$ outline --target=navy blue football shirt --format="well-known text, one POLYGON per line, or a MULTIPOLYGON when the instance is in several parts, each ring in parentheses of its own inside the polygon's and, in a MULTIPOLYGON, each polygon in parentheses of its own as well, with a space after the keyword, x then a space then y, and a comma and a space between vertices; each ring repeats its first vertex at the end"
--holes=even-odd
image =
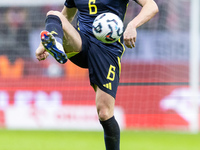
MULTIPOLYGON (((94 36, 92 30, 92 24, 94 20, 99 14, 109 12, 113 13, 117 15, 122 19, 120 20, 124 20, 124 18, 129 0, 66 0, 65 2, 65 6, 69 8, 73 8, 74 7, 78 9, 78 27, 82 33, 89 37, 91 41, 98 42, 96 38, 94 36)), ((124 50, 122 44, 118 42, 114 42, 116 43, 109 44, 109 50, 113 51, 118 56, 122 54, 124 50)), ((108 46, 107 44, 101 43, 102 44, 106 46, 108 46)))

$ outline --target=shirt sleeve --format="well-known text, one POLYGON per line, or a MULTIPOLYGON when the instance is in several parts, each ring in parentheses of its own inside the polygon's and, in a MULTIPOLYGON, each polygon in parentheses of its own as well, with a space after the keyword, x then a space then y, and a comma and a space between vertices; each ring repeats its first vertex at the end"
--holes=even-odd
POLYGON ((66 0, 64 4, 66 7, 71 8, 76 7, 75 2, 74 4, 74 0, 66 0))

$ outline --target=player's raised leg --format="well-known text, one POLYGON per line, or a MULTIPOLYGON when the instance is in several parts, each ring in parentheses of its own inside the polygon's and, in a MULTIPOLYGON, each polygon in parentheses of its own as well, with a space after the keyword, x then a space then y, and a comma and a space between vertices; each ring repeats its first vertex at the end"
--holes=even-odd
POLYGON ((106 93, 99 88, 97 86, 96 93, 96 105, 99 118, 101 124, 104 130, 104 138, 105 142, 106 150, 119 150, 120 148, 120 129, 118 124, 114 116, 114 111, 115 99, 110 95, 106 93))
POLYGON ((59 63, 64 63, 67 61, 67 57, 66 53, 75 52, 80 52, 82 47, 82 43, 81 38, 79 34, 76 30, 71 24, 68 20, 65 15, 65 11, 66 13, 67 11, 65 6, 62 12, 56 11, 49 11, 47 14, 45 25, 45 30, 41 32, 41 43, 36 51, 36 56, 38 60, 43 60, 47 57, 46 52, 46 51, 50 53, 59 63))

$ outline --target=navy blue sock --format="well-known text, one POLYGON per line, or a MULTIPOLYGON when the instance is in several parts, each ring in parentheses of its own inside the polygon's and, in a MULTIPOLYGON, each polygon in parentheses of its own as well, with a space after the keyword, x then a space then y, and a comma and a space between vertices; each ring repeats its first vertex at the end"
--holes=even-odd
POLYGON ((120 148, 120 129, 118 124, 117 121, 116 122, 114 115, 113 117, 105 121, 100 121, 101 125, 103 126, 104 132, 104 137, 106 148, 106 150, 119 150, 120 148))
POLYGON ((45 22, 45 26, 46 30, 53 34, 57 41, 61 43, 62 45, 64 33, 62 27, 62 23, 59 17, 55 15, 48 15, 45 22))

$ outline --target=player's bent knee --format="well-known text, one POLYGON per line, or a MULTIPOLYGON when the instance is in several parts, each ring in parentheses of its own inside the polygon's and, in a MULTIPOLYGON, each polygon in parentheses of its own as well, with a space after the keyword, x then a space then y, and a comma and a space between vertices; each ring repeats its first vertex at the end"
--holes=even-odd
POLYGON ((59 17, 63 14, 60 13, 62 12, 56 11, 51 10, 47 12, 46 16, 53 15, 55 15, 59 17))
POLYGON ((51 15, 52 16, 57 16, 61 21, 63 25, 64 22, 65 26, 70 24, 69 23, 69 22, 65 17, 60 11, 56 11, 50 10, 51 11, 47 12, 46 17, 47 17, 51 15))

